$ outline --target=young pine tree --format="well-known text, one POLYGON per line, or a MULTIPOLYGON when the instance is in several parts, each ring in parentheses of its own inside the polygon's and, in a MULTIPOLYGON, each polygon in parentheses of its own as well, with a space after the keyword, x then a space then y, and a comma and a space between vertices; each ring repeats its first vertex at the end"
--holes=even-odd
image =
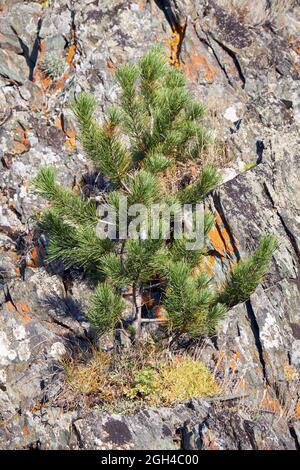
MULTIPOLYGON (((108 110, 102 126, 95 120, 96 100, 90 95, 82 92, 71 106, 77 121, 80 141, 88 158, 94 163, 96 169, 106 177, 108 183, 100 201, 96 203, 56 184, 54 169, 42 168, 34 181, 35 190, 50 203, 50 209, 44 214, 40 223, 41 227, 50 237, 48 260, 61 259, 66 267, 79 266, 99 281, 87 315, 88 320, 102 333, 113 328, 122 321, 125 304, 122 298, 124 292, 132 292, 134 318, 125 327, 135 327, 136 339, 140 338, 142 322, 142 297, 150 291, 153 284, 160 285, 161 302, 167 314, 166 320, 170 329, 177 334, 187 332, 191 338, 214 334, 218 321, 225 315, 227 307, 247 298, 265 274, 275 246, 273 238, 264 238, 255 254, 235 267, 222 293, 217 290, 215 282, 198 268, 205 249, 188 250, 186 238, 175 239, 171 230, 169 239, 163 238, 161 229, 158 238, 121 239, 118 234, 112 239, 103 239, 97 235, 97 204, 103 203, 116 209, 118 223, 122 217, 120 200, 126 196, 129 205, 139 203, 146 207, 146 219, 150 216, 152 204, 165 203, 179 207, 183 204, 197 204, 221 181, 218 171, 210 166, 204 166, 198 179, 183 189, 178 188, 170 195, 163 184, 165 173, 175 167, 179 162, 197 158, 201 163, 201 152, 209 144, 210 136, 202 124, 204 109, 202 105, 194 101, 187 89, 185 78, 181 71, 168 65, 163 50, 157 47, 150 50, 136 65, 128 64, 122 65, 115 75, 120 88, 120 95, 118 105, 108 110)), ((204 213, 204 234, 208 233, 214 222, 212 214, 204 213)))

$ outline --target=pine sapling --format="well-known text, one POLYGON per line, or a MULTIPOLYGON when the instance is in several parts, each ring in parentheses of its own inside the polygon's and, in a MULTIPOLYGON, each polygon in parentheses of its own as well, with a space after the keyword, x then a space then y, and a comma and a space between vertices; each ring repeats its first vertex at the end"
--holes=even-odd
MULTIPOLYGON (((80 140, 86 155, 93 163, 97 171, 103 173, 107 182, 100 199, 96 202, 63 187, 56 182, 54 171, 50 168, 41 168, 34 182, 36 192, 49 201, 50 207, 40 220, 40 226, 49 236, 49 260, 61 259, 66 267, 78 266, 99 282, 86 317, 101 334, 121 323, 125 304, 122 298, 124 294, 132 296, 133 320, 126 322, 125 328, 135 333, 135 341, 140 339, 142 327, 142 299, 145 294, 151 297, 152 285, 159 285, 160 304, 164 307, 169 328, 176 334, 187 333, 193 338, 214 333, 218 323, 224 316, 228 307, 247 298, 266 273, 276 243, 267 237, 262 240, 256 253, 250 258, 238 264, 234 269, 223 292, 219 295, 215 280, 208 277, 201 267, 201 260, 205 254, 205 246, 188 249, 188 239, 184 236, 178 240, 174 235, 176 212, 181 209, 182 204, 200 204, 221 180, 220 174, 214 167, 203 165, 201 158, 203 150, 211 141, 210 134, 203 126, 204 107, 190 96, 183 72, 168 65, 163 49, 154 47, 136 64, 124 64, 117 70, 116 77, 120 90, 118 104, 108 110, 101 125, 95 117, 97 107, 95 97, 82 92, 71 106, 77 121, 80 140), (202 168, 201 174, 195 181, 183 189, 177 186, 170 195, 163 182, 167 171, 175 170, 179 162, 197 159, 202 168), (162 204, 175 209, 169 223, 169 236, 165 237, 165 224, 160 221, 158 237, 152 238, 151 216, 154 204, 162 204), (114 236, 104 238, 99 236, 99 209, 101 205, 115 209, 116 229, 114 236), (129 208, 136 204, 143 204, 145 214, 139 219, 129 212, 125 228, 126 236, 122 236, 120 223, 123 219, 121 202, 125 197, 129 208), (128 236, 138 225, 140 229, 138 238, 128 236)), ((203 227, 204 241, 214 222, 214 216, 209 212, 205 212, 203 227)))

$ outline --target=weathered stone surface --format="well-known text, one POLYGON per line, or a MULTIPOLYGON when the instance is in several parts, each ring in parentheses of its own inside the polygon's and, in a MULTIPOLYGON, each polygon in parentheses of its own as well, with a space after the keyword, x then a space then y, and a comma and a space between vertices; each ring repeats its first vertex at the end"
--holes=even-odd
POLYGON ((42 450, 51 449, 87 449, 102 450, 109 449, 128 450, 132 449, 143 450, 174 450, 178 449, 189 450, 254 450, 258 449, 271 450, 294 450, 298 448, 298 424, 294 422, 293 427, 289 428, 283 419, 274 418, 270 413, 263 413, 250 416, 246 410, 241 411, 238 405, 212 404, 206 401, 194 400, 188 403, 179 405, 172 409, 166 408, 144 410, 134 415, 125 416, 94 411, 82 414, 68 412, 63 414, 57 409, 43 407, 38 410, 19 412, 15 420, 7 421, 0 429, 0 436, 6 448, 28 449, 37 448, 42 450))
POLYGON ((299 88, 300 57, 299 50, 300 5, 286 12, 280 30, 269 15, 250 27, 236 12, 224 7, 224 0, 192 2, 188 0, 152 1, 97 0, 93 2, 58 0, 48 3, 5 0, 0 7, 0 347, 0 448, 159 448, 230 449, 299 448, 300 299, 299 263, 300 259, 299 156, 300 97, 299 88), (121 416, 87 410, 68 412, 52 406, 62 387, 59 358, 65 348, 84 347, 90 329, 83 319, 91 289, 80 277, 80 273, 65 271, 58 265, 46 269, 43 264, 46 241, 35 232, 32 218, 45 204, 30 191, 30 180, 42 165, 55 165, 60 182, 69 187, 78 187, 84 174, 84 191, 97 194, 98 189, 88 164, 76 142, 74 123, 68 108, 69 100, 82 90, 91 90, 97 97, 100 120, 106 107, 115 101, 118 90, 114 81, 114 69, 125 60, 137 60, 153 43, 163 43, 172 63, 183 68, 189 80, 191 91, 207 105, 207 120, 218 138, 224 142, 224 183, 206 202, 216 214, 217 229, 211 235, 210 243, 217 255, 213 261, 216 273, 223 277, 230 262, 246 255, 255 248, 262 232, 274 233, 280 241, 269 276, 246 303, 233 308, 222 325, 217 340, 208 340, 202 350, 202 359, 212 368, 223 385, 224 394, 247 394, 240 404, 227 405, 193 401, 190 405, 180 405, 173 409, 143 411, 135 416, 121 416), (66 66, 64 75, 56 80, 48 79, 41 71, 46 51, 54 51, 66 66))
POLYGON ((19 84, 23 84, 26 79, 27 67, 25 59, 21 56, 13 55, 8 51, 0 50, 0 74, 11 81, 19 84))
POLYGON ((300 234, 299 229, 299 208, 293 197, 292 193, 299 191, 299 182, 296 176, 299 171, 300 160, 298 156, 290 157, 289 163, 274 154, 274 161, 265 160, 254 169, 246 172, 220 187, 212 196, 209 205, 222 220, 228 234, 228 245, 221 254, 224 265, 226 259, 237 260, 253 249, 262 233, 274 233, 278 239, 279 245, 270 271, 264 283, 251 297, 249 301, 234 308, 225 322, 217 340, 218 350, 214 352, 218 358, 220 368, 228 372, 232 368, 234 373, 234 387, 248 390, 258 398, 264 396, 266 386, 272 398, 281 400, 292 408, 296 405, 299 399, 299 363, 298 352, 299 346, 298 331, 300 322, 299 307, 300 296, 299 285, 299 253, 298 242, 300 234), (295 374, 290 378, 290 370, 294 370, 295 374))
MULTIPOLYGON (((2 379, 2 395, 1 399, 10 404, 10 407, 0 406, 1 419, 7 419, 12 417, 17 409, 26 410, 33 408, 49 400, 51 396, 59 391, 60 387, 56 379, 60 370, 59 359, 75 346, 81 337, 85 337, 85 331, 81 324, 84 319, 79 306, 75 299, 70 300, 65 296, 63 282, 55 276, 49 277, 43 270, 27 268, 26 282, 19 280, 11 273, 15 280, 4 291, 5 295, 1 309, 0 326, 0 372, 2 379)), ((9 274, 9 261, 5 264, 2 260, 1 268, 5 275, 9 274)))

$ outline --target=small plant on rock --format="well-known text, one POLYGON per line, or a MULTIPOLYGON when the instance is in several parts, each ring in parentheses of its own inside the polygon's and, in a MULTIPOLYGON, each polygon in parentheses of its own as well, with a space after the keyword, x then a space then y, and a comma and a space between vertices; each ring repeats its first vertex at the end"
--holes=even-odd
MULTIPOLYGON (((200 268, 205 249, 204 245, 189 250, 189 241, 185 237, 175 238, 176 210, 184 204, 200 204, 220 181, 220 174, 214 167, 201 165, 201 154, 210 141, 210 134, 202 125, 204 107, 193 99, 187 89, 185 77, 181 71, 168 65, 161 48, 153 48, 135 65, 123 64, 115 75, 121 90, 119 105, 108 110, 102 126, 95 120, 96 100, 84 92, 73 103, 72 108, 77 120, 80 140, 87 156, 105 177, 106 183, 99 201, 85 198, 61 186, 56 182, 54 170, 50 168, 41 169, 34 182, 36 191, 50 202, 50 208, 43 217, 39 225, 50 237, 49 260, 61 259, 66 267, 79 266, 99 282, 87 317, 101 334, 118 326, 137 342, 141 336, 143 324, 152 321, 163 322, 176 336, 186 333, 192 338, 214 334, 218 323, 224 316, 228 307, 248 297, 265 274, 275 246, 273 237, 264 238, 255 254, 235 267, 222 293, 213 278, 200 268), (139 221, 141 236, 132 238, 121 236, 120 224, 123 217, 121 202, 125 197, 129 207, 140 204, 147 210, 139 221), (197 178, 185 187, 177 185, 171 193, 166 183, 180 163, 196 159, 202 169, 197 178), (149 220, 154 204, 163 204, 176 208, 170 219, 169 236, 164 236, 164 223, 160 222, 157 238, 149 237, 152 227, 151 222, 144 227, 145 220, 149 220), (111 237, 99 236, 99 218, 97 211, 101 205, 114 210, 116 215, 115 232, 111 237), (153 302, 164 315, 158 318, 143 317, 143 308, 153 302), (125 299, 132 301, 132 317, 124 319, 125 299), (152 296, 156 288, 156 301, 152 296)), ((204 214, 202 231, 204 240, 214 223, 214 217, 207 210, 204 214)), ((127 236, 134 218, 129 214, 125 227, 127 236)))
POLYGON ((52 78, 52 79, 56 79, 62 76, 65 71, 65 63, 63 59, 56 54, 58 53, 52 52, 46 52, 43 60, 42 67, 44 74, 52 78))

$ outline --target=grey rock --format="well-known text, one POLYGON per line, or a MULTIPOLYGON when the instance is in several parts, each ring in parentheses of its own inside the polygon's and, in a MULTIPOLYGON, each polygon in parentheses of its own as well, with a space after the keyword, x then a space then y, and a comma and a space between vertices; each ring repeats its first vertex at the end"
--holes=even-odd
POLYGON ((0 429, 0 433, 6 449, 13 448, 22 449, 34 448, 38 445, 39 449, 59 449, 128 450, 132 449, 141 450, 226 450, 230 449, 241 450, 254 450, 258 449, 271 450, 296 450, 297 444, 298 423, 293 423, 292 433, 284 420, 276 420, 268 414, 262 414, 252 417, 245 412, 240 411, 237 404, 223 405, 221 409, 215 404, 211 404, 207 401, 195 400, 172 408, 147 409, 134 415, 118 415, 96 411, 80 414, 68 412, 62 415, 56 408, 48 408, 46 414, 44 408, 37 412, 27 412, 19 415, 18 423, 10 421, 0 429))
POLYGON ((0 50, 0 75, 8 79, 13 82, 20 84, 24 83, 26 79, 26 74, 28 74, 28 69, 24 57, 15 54, 11 54, 8 50, 0 50))

